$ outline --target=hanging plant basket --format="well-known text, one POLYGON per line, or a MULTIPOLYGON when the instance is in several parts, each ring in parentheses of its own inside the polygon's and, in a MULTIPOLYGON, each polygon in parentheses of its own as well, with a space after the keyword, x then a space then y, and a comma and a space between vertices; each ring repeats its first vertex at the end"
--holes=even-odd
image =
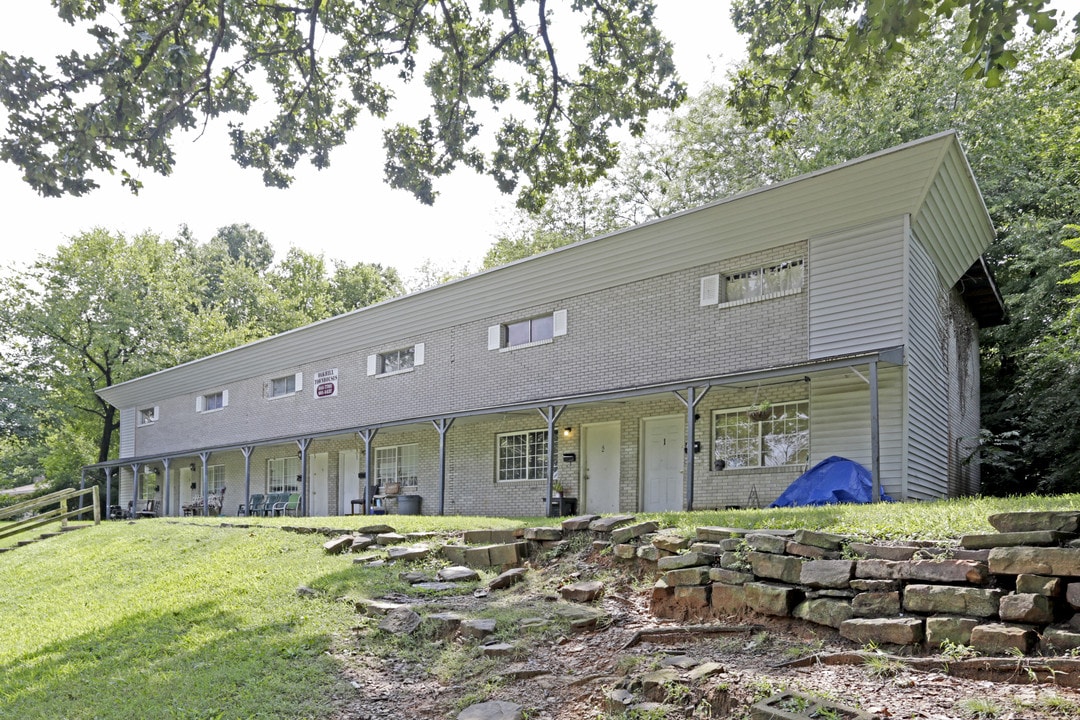
POLYGON ((747 411, 747 416, 751 421, 760 422, 768 419, 773 416, 773 409, 771 405, 766 404, 752 407, 747 411))

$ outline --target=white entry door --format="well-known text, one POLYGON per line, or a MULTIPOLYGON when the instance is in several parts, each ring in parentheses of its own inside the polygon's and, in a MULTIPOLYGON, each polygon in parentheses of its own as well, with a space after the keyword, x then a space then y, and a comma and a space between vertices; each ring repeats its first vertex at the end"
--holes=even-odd
POLYGON ((197 471, 191 469, 190 465, 184 465, 179 468, 172 501, 170 511, 175 516, 183 515, 182 505, 191 503, 195 497, 201 498, 198 488, 200 478, 197 471), (196 488, 192 488, 191 484, 196 484, 196 488))
POLYGON ((354 450, 339 451, 338 461, 339 492, 338 496, 339 502, 338 515, 350 514, 352 510, 351 500, 362 499, 359 476, 360 469, 358 451, 354 450))
POLYGON ((583 470, 585 506, 584 512, 595 514, 616 513, 620 510, 619 504, 620 494, 620 422, 608 422, 584 425, 582 429, 583 437, 583 470))
POLYGON ((684 444, 685 440, 684 417, 676 415, 643 419, 643 511, 658 511, 677 510, 682 509, 683 487, 684 444))
POLYGON ((328 516, 328 453, 316 453, 311 456, 309 481, 310 487, 310 504, 307 514, 311 516, 328 516))

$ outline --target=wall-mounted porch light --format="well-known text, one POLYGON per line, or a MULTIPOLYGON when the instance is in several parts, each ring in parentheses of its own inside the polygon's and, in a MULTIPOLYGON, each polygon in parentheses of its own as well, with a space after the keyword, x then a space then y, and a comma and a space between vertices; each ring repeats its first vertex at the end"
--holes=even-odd
POLYGON ((572 428, 568 426, 563 428, 563 436, 566 437, 570 437, 572 433, 572 428))

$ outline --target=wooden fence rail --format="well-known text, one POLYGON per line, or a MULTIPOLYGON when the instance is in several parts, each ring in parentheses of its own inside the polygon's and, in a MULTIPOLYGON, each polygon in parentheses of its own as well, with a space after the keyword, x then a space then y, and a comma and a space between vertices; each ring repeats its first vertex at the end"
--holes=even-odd
POLYGON ((92 512, 95 525, 100 524, 101 516, 99 501, 98 486, 93 486, 84 490, 66 489, 44 496, 16 504, 0 510, 0 520, 34 512, 43 507, 58 503, 59 507, 32 516, 26 519, 0 525, 0 539, 8 537, 53 523, 59 520, 62 527, 67 527, 68 519, 78 517, 92 512), (68 510, 69 501, 86 495, 92 495, 92 503, 87 507, 68 510))

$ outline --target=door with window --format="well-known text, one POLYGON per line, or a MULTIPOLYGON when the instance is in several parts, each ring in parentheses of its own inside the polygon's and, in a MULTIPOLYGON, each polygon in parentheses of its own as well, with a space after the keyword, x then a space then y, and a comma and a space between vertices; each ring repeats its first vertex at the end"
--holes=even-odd
POLYGON ((683 415, 669 416, 643 419, 643 445, 642 510, 648 512, 678 510, 682 508, 683 489, 685 428, 683 415))
POLYGON ((310 492, 310 503, 306 513, 311 516, 327 516, 329 512, 328 453, 317 453, 310 456, 310 476, 309 480, 310 492))
POLYGON ((594 514, 615 513, 619 512, 620 448, 620 422, 608 422, 583 425, 582 431, 583 460, 582 465, 584 477, 585 512, 594 514))

